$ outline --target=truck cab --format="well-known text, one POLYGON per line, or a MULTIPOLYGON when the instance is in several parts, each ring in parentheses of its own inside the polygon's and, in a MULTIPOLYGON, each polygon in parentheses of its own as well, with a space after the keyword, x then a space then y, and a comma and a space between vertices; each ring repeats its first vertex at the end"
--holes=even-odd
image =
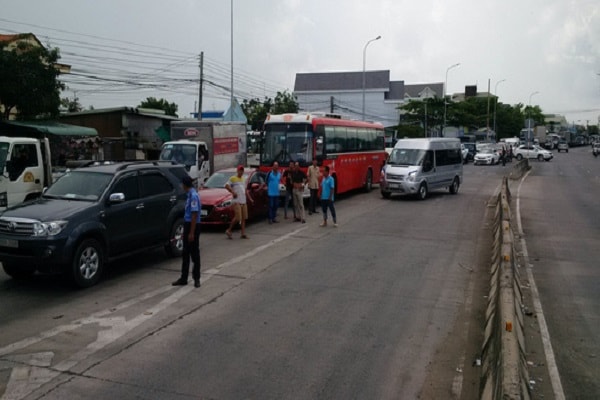
POLYGON ((159 158, 162 161, 170 161, 184 165, 189 174, 193 179, 197 179, 197 184, 202 185, 209 177, 211 173, 209 156, 207 144, 203 141, 177 140, 177 141, 164 142, 159 158))
POLYGON ((50 165, 49 142, 46 138, 42 139, 0 136, 0 210, 38 197, 42 194, 44 187, 48 187, 52 182, 52 170, 50 165))

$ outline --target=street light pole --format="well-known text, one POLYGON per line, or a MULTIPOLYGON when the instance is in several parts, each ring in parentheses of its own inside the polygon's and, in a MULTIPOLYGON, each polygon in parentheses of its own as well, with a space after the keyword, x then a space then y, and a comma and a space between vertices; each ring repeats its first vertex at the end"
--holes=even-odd
POLYGON ((530 116, 531 112, 531 100, 534 95, 539 94, 539 91, 534 91, 536 92, 532 92, 529 97, 528 108, 528 121, 527 140, 527 144, 529 148, 530 137, 532 136, 531 129, 531 120, 530 116))
POLYGON ((366 80, 366 54, 367 46, 372 42, 381 39, 380 35, 377 36, 377 37, 368 41, 367 42, 364 47, 363 52, 363 62, 362 83, 362 119, 364 122, 365 118, 365 102, 366 80))
POLYGON ((493 129, 497 139, 498 139, 498 135, 496 129, 496 115, 498 98, 497 93, 497 88, 499 84, 505 81, 506 81, 506 79, 502 79, 495 84, 494 96, 495 96, 494 110, 493 123, 493 129))
POLYGON ((445 129, 446 125, 447 105, 446 94, 446 90, 448 77, 448 73, 450 69, 457 67, 461 64, 459 62, 448 67, 446 71, 444 87, 444 91, 443 95, 444 99, 444 116, 442 132, 442 136, 444 136, 445 129))

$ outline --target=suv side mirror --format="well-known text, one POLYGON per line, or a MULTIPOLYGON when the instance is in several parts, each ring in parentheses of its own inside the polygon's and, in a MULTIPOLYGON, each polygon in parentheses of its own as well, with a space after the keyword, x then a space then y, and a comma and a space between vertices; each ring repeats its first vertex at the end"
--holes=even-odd
POLYGON ((109 197, 109 203, 113 204, 114 203, 121 203, 125 201, 125 197, 124 193, 111 193, 109 197))

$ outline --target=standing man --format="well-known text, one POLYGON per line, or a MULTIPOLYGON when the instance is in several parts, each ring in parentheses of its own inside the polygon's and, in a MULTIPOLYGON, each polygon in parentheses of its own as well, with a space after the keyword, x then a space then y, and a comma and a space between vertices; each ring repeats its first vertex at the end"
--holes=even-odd
POLYGON ((293 171, 291 174, 291 178, 293 186, 293 201, 295 213, 295 221, 299 221, 305 224, 305 214, 303 197, 305 184, 307 178, 303 171, 301 170, 298 162, 295 162, 293 171))
MULTIPOLYGON (((292 174, 294 170, 294 163, 292 160, 289 165, 288 170, 283 173, 283 176, 285 180, 286 192, 284 200, 284 219, 288 219, 287 213, 289 204, 293 197, 293 191, 292 174)), ((296 210, 293 206, 294 220, 296 219, 296 210)))
POLYGON ((194 285, 196 288, 200 287, 200 257, 199 244, 200 228, 199 226, 201 217, 200 214, 201 205, 199 196, 193 185, 192 178, 187 175, 182 178, 182 186, 187 195, 184 214, 184 220, 182 262, 181 277, 171 285, 176 286, 187 285, 189 270, 190 256, 193 263, 192 276, 194 280, 194 285))
POLYGON ((247 188, 246 180, 244 176, 244 166, 240 164, 237 168, 237 175, 231 176, 225 185, 225 187, 233 196, 233 204, 234 216, 229 227, 225 232, 229 239, 232 239, 232 230, 238 222, 240 222, 241 228, 241 238, 248 239, 248 237, 245 232, 245 224, 248 217, 248 212, 246 199, 253 203, 253 200, 247 188))
POLYGON ((316 207, 319 185, 320 172, 319 168, 317 164, 317 159, 313 157, 312 165, 308 167, 307 174, 308 186, 310 190, 309 215, 313 213, 317 213, 316 207))
POLYGON ((322 227, 327 227, 327 209, 331 210, 332 219, 335 227, 337 227, 335 207, 334 206, 334 193, 335 183, 334 179, 329 175, 330 171, 329 166, 324 166, 324 174, 323 178, 321 182, 321 202, 323 214, 323 222, 319 225, 322 227))
POLYGON ((276 160, 273 164, 272 169, 267 175, 267 192, 269 199, 269 224, 280 222, 276 220, 278 206, 279 194, 279 186, 281 179, 281 173, 279 170, 279 165, 276 160))

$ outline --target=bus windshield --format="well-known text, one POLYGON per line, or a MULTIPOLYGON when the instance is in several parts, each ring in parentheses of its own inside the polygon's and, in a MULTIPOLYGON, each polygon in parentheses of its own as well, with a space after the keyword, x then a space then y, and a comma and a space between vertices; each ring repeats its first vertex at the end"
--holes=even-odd
POLYGON ((312 126, 309 124, 296 124, 274 123, 265 125, 265 134, 260 159, 261 165, 270 165, 276 161, 281 165, 286 165, 290 162, 298 162, 301 166, 305 166, 311 163, 314 154, 313 147, 313 137, 312 126))

